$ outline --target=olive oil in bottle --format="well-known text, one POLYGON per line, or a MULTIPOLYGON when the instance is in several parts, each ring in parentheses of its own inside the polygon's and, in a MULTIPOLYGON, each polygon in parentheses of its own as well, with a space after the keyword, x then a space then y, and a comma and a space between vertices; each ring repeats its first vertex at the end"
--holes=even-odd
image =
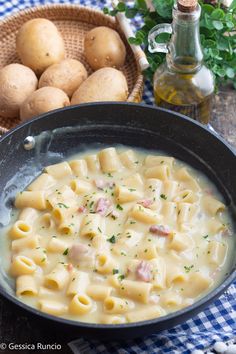
POLYGON ((154 76, 154 91, 155 101, 157 105, 186 115, 204 124, 208 124, 211 118, 212 106, 212 101, 214 90, 214 80, 212 72, 203 64, 203 55, 200 42, 199 27, 199 21, 201 9, 196 0, 178 0, 173 9, 173 21, 172 25, 166 24, 158 25, 153 28, 149 35, 149 50, 152 52, 162 51, 167 53, 166 60, 157 70, 154 76), (168 45, 155 42, 156 36, 163 32, 172 33, 171 39, 168 45))

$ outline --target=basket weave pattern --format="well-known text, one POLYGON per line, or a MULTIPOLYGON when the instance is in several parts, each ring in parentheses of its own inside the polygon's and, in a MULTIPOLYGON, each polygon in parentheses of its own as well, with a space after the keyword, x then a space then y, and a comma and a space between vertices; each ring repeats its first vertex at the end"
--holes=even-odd
MULTIPOLYGON (((65 42, 66 52, 67 57, 80 60, 85 66, 89 74, 93 73, 90 67, 87 63, 83 53, 83 40, 84 36, 88 31, 97 26, 107 26, 118 31, 126 46, 127 52, 126 62, 122 70, 126 77, 128 83, 129 93, 128 102, 140 102, 143 90, 143 77, 139 70, 135 57, 123 33, 115 19, 109 16, 104 15, 102 12, 78 5, 60 5, 46 5, 24 10, 8 18, 0 23, 0 28, 1 38, 0 43, 1 47, 0 56, 0 68, 8 64, 15 62, 21 62, 16 52, 15 43, 15 39, 19 28, 28 20, 35 18, 46 18, 53 21, 61 33, 65 42)), ((13 118, 7 119, 0 116, 0 133, 3 133, 20 123, 20 118, 13 118)))

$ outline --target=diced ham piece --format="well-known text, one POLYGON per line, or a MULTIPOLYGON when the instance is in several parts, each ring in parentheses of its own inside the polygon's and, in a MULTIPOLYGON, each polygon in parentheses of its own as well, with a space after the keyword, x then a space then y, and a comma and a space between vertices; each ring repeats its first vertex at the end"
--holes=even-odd
POLYGON ((138 265, 136 269, 136 275, 137 279, 145 282, 149 282, 151 279, 151 272, 152 268, 150 264, 145 261, 141 261, 138 265))
POLYGON ((167 226, 159 225, 152 225, 149 230, 152 233, 159 236, 169 236, 170 234, 170 230, 167 226))
POLYGON ((212 279, 216 279, 217 276, 220 271, 220 268, 219 267, 217 268, 210 273, 210 275, 212 279))
POLYGON ((115 183, 113 182, 107 182, 108 189, 109 188, 113 188, 115 185, 115 183))
POLYGON ((94 182, 97 188, 101 190, 103 190, 103 187, 104 189, 106 185, 106 181, 102 179, 97 179, 95 180, 94 181, 94 182))
POLYGON ((102 197, 98 199, 95 212, 98 213, 103 216, 105 216, 110 205, 110 201, 108 199, 104 198, 102 198, 102 197))
POLYGON ((67 269, 70 273, 73 269, 73 267, 72 263, 70 263, 67 265, 67 269))
POLYGON ((227 237, 228 237, 232 235, 231 231, 227 228, 225 228, 222 233, 222 236, 227 237))
POLYGON ((68 252, 68 256, 73 266, 78 266, 82 270, 94 269, 95 263, 95 250, 94 252, 88 244, 88 246, 78 242, 75 242, 70 248, 68 252))
POLYGON ((109 217, 110 215, 113 219, 117 219, 119 216, 119 212, 115 210, 113 210, 109 213, 109 217))
POLYGON ((157 304, 159 302, 160 298, 161 297, 155 294, 152 294, 151 296, 150 294, 149 301, 151 304, 157 304))
POLYGON ((68 255, 68 256, 71 261, 78 262, 84 258, 86 256, 87 256, 90 251, 90 248, 87 246, 81 243, 74 243, 69 250, 68 255))
POLYGON ((138 200, 138 204, 141 204, 143 207, 148 208, 153 204, 153 201, 150 199, 144 199, 139 201, 138 200))
POLYGON ((102 190, 106 187, 111 188, 113 188, 115 184, 114 182, 108 182, 102 179, 97 179, 93 181, 95 182, 94 183, 96 187, 100 190, 102 190))
POLYGON ((208 188, 204 190, 205 193, 209 195, 213 195, 212 189, 208 188))
POLYGON ((86 211, 86 207, 82 206, 81 205, 78 209, 79 212, 81 213, 85 213, 86 211))

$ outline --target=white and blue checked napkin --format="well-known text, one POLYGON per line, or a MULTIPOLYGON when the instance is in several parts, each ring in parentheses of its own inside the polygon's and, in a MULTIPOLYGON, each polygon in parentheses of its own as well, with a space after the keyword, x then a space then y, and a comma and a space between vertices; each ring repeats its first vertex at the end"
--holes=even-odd
POLYGON ((109 353, 128 354, 142 354, 147 353, 154 354, 162 354, 166 353, 173 354, 191 354, 195 349, 200 349, 207 353, 212 353, 211 349, 216 342, 236 342, 236 284, 233 284, 219 299, 206 310, 190 320, 169 330, 166 330, 156 334, 141 338, 127 341, 115 342, 92 340, 88 341, 81 338, 68 344, 75 354, 105 354, 109 353))
MULTIPOLYGON (((150 335, 150 336, 133 340, 118 342, 105 342, 94 340, 87 341, 81 338, 69 343, 69 345, 73 352, 77 354, 105 354, 109 353, 128 354, 141 354, 145 353, 156 354, 168 353, 175 354, 191 354, 195 349, 200 349, 207 353, 213 353, 212 348, 215 342, 236 342, 236 281, 219 299, 206 310, 190 320, 169 330, 166 330, 160 333, 150 335)), ((66 3, 79 4, 99 9, 105 6, 111 6, 111 0, 45 0, 0 0, 0 20, 24 8, 36 6, 41 4, 58 3, 66 3)), ((153 102, 152 88, 150 83, 146 83, 143 98, 144 102, 151 105, 153 102)), ((140 22, 138 20, 131 25, 138 27, 140 22)))

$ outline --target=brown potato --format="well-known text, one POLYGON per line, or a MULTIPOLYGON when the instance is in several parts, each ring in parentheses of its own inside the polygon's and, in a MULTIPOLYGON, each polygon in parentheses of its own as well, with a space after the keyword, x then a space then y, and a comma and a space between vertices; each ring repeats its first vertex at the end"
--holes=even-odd
POLYGON ((69 105, 70 103, 68 96, 61 90, 57 88, 51 87, 43 87, 32 93, 25 101, 22 105, 20 109, 20 118, 24 121, 29 119, 33 117, 55 109, 62 108, 69 105))
POLYGON ((18 116, 20 107, 27 97, 33 92, 37 89, 38 81, 36 76, 34 72, 29 68, 21 64, 14 63, 6 66, 0 70, 0 116, 12 118, 18 116))
POLYGON ((21 27, 17 34, 16 41, 16 48, 21 60, 23 64, 29 67, 34 70, 37 75, 41 74, 46 68, 55 63, 57 63, 64 59, 65 55, 64 41, 56 26, 50 21, 46 19, 41 18, 37 18, 28 21, 21 27))
POLYGON ((71 104, 77 104, 89 102, 108 101, 126 101, 128 94, 128 88, 126 79, 123 73, 117 69, 111 68, 102 68, 93 73, 88 79, 83 82, 80 86, 74 93, 72 97, 71 104))
POLYGON ((110 67, 119 68, 123 66, 125 62, 126 52, 126 48, 119 35, 116 31, 108 27, 101 26, 93 29, 86 34, 84 41, 84 49, 86 58, 92 69, 96 70, 105 67, 110 67))
POLYGON ((46 86, 56 87, 63 90, 70 98, 74 92, 80 85, 83 81, 87 79, 87 72, 83 64, 77 60, 73 59, 66 59, 58 63, 53 65, 47 68, 40 78, 39 83, 39 88, 46 86))

